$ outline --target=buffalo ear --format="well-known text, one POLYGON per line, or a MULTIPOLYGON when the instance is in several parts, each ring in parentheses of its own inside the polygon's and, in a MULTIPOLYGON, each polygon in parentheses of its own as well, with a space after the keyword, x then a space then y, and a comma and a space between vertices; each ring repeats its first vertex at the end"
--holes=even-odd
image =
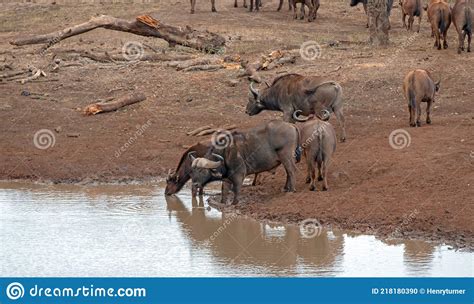
POLYGON ((435 83, 435 91, 438 92, 440 88, 440 86, 441 80, 435 83))

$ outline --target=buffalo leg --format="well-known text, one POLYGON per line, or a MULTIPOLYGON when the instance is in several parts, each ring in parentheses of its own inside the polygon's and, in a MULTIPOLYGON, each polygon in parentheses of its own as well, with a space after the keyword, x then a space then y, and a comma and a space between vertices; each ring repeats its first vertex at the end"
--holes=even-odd
POLYGON ((298 19, 303 20, 304 20, 305 14, 305 2, 306 2, 309 0, 306 0, 306 1, 302 3, 301 2, 300 14, 300 18, 298 19))
POLYGON ((282 163, 285 169, 287 176, 287 178, 286 183, 284 188, 284 192, 296 192, 295 188, 296 180, 295 176, 296 166, 294 162, 292 157, 285 157, 287 156, 283 154, 285 153, 281 153, 279 156, 282 163))
POLYGON ((211 0, 212 9, 210 10, 213 12, 217 12, 215 6, 215 0, 211 0))
POLYGON ((342 108, 337 108, 339 109, 335 109, 334 113, 335 113, 337 119, 340 126, 342 130, 342 132, 340 140, 341 142, 345 142, 346 138, 345 123, 345 117, 344 117, 342 108))
POLYGON ((279 5, 277 9, 277 11, 280 11, 282 7, 283 3, 284 0, 280 0, 279 5))
POLYGON ((310 159, 308 162, 309 171, 310 177, 310 186, 309 190, 312 191, 316 191, 316 176, 315 159, 314 157, 310 157, 310 159))
POLYGON ((307 164, 307 175, 305 181, 306 185, 307 184, 311 183, 312 180, 311 175, 313 171, 313 162, 312 158, 308 156, 306 150, 305 151, 305 157, 307 164))
POLYGON ((412 127, 416 127, 416 121, 415 123, 416 115, 416 107, 413 107, 409 105, 410 119, 410 126, 412 127))
POLYGON ((402 19, 403 27, 406 28, 407 28, 406 20, 406 16, 408 16, 404 13, 402 13, 402 19))
POLYGON ((258 174, 255 174, 254 177, 252 184, 252 186, 256 186, 258 183, 258 174))
POLYGON ((190 13, 193 14, 195 13, 195 6, 196 0, 190 0, 191 5, 191 9, 190 13))
POLYGON ((327 177, 328 165, 328 160, 324 160, 322 164, 323 170, 323 186, 322 190, 325 191, 329 190, 328 189, 327 177))
POLYGON ((448 48, 447 37, 447 29, 443 34, 443 48, 446 49, 448 48))
POLYGON ((247 1, 245 0, 244 0, 243 7, 245 8, 249 7, 247 5, 247 1))
POLYGON ((410 30, 409 31, 413 29, 414 17, 415 16, 410 15, 408 21, 408 29, 406 30, 410 30))
POLYGON ((420 16, 418 18, 418 28, 417 33, 419 33, 421 28, 422 17, 421 13, 420 16))
POLYGON ((296 1, 293 1, 293 11, 294 19, 297 19, 297 14, 296 1))
POLYGON ((471 52, 471 47, 472 33, 468 33, 467 52, 471 52))
POLYGON ((419 127, 421 126, 421 103, 417 103, 416 112, 416 126, 419 127))
POLYGON ((230 183, 229 182, 224 180, 223 182, 222 180, 221 197, 221 204, 226 204, 229 191, 230 185, 230 183))
POLYGON ((431 107, 432 101, 428 101, 427 104, 426 113, 427 117, 426 118, 426 122, 427 124, 431 124, 431 117, 430 119, 431 107))
POLYGON ((243 173, 237 173, 232 176, 232 183, 234 195, 234 198, 232 204, 234 205, 238 203, 240 195, 241 190, 245 176, 245 174, 243 173))

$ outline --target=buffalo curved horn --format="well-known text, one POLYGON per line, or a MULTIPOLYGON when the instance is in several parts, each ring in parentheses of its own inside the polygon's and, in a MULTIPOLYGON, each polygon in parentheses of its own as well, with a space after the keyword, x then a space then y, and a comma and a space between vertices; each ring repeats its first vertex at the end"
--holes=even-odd
POLYGON ((208 159, 204 158, 196 158, 193 162, 192 167, 195 167, 207 169, 216 169, 222 165, 221 161, 212 161, 208 159))
POLYGON ((298 122, 305 122, 309 120, 309 117, 305 116, 307 117, 302 117, 301 113, 303 112, 300 110, 296 110, 293 114, 293 119, 298 122))
POLYGON ((196 157, 194 156, 196 152, 194 151, 192 151, 188 153, 188 156, 193 163, 196 159, 196 157))
POLYGON ((220 159, 218 160, 222 163, 224 163, 225 160, 224 159, 222 156, 214 153, 211 154, 218 159, 220 159))
POLYGON ((327 110, 325 109, 321 111, 320 114, 321 116, 319 118, 324 121, 325 121, 329 120, 330 116, 330 112, 327 110))
POLYGON ((251 82, 250 85, 250 91, 254 96, 257 99, 259 95, 259 91, 253 87, 253 82, 251 82))

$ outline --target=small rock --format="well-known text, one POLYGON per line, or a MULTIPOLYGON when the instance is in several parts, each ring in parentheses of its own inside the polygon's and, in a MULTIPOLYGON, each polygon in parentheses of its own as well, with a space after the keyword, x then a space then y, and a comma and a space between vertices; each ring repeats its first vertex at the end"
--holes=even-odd
POLYGON ((60 126, 59 126, 54 129, 56 133, 60 133, 62 131, 62 127, 60 126))
POLYGON ((194 100, 193 99, 192 97, 188 97, 186 100, 186 102, 190 102, 194 100))
POLYGON ((76 138, 80 136, 80 133, 69 133, 65 135, 68 137, 76 138))
POLYGON ((25 90, 21 92, 21 96, 30 96, 30 92, 25 90))

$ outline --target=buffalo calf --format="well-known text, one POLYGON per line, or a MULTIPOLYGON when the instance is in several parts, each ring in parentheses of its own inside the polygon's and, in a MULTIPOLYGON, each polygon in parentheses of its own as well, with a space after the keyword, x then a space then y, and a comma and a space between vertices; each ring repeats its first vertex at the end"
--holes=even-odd
POLYGON ((435 93, 439 91, 440 85, 440 81, 435 83, 429 72, 421 69, 417 69, 410 72, 405 76, 403 83, 403 91, 408 104, 408 108, 410 116, 409 121, 410 126, 413 127, 421 126, 420 120, 421 116, 421 102, 427 102, 426 114, 427 112, 426 123, 431 124, 430 112, 432 103, 435 101, 435 93))

